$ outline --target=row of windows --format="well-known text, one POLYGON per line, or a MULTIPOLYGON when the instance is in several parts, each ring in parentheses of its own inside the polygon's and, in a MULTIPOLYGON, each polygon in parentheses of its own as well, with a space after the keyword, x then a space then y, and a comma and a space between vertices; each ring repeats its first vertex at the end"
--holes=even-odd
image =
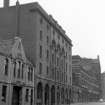
MULTIPOLYGON (((25 64, 20 61, 14 61, 13 64, 14 66, 13 71, 13 75, 15 79, 16 77, 19 78, 23 79, 24 77, 25 64)), ((29 66, 28 69, 28 80, 31 81, 33 80, 33 68, 29 66)), ((9 65, 10 64, 8 59, 6 57, 5 62, 5 70, 4 74, 7 76, 8 75, 9 65)))
MULTIPOLYGON (((39 52, 39 57, 42 58, 43 54, 43 49, 42 45, 40 45, 39 52)), ((66 51, 64 58, 65 56, 66 60, 68 56, 69 57, 69 61, 71 61, 71 55, 68 55, 66 51)), ((48 48, 46 51, 46 58, 48 59, 50 55, 49 52, 48 48)), ((61 52, 59 54, 61 57, 61 52)))
MULTIPOLYGON (((65 41, 65 40, 62 36, 62 43, 64 44, 65 42, 66 49, 69 45, 67 41, 65 41)), ((40 40, 44 39, 43 38, 43 32, 44 31, 40 30, 40 40)), ((49 31, 50 27, 50 25, 48 24, 46 25, 47 33, 49 31)), ((41 26, 43 23, 43 18, 41 16, 40 21, 41 26)), ((52 34, 53 32, 53 36, 54 38, 56 32, 53 27, 53 31, 52 34)), ((59 33, 57 36, 60 41, 60 39, 61 35, 60 37, 59 33)), ((70 51, 70 46, 69 49, 70 51)), ((48 35, 47 38, 48 39, 48 35)), ((47 40, 47 41, 48 41, 49 40, 47 40)))
MULTIPOLYGON (((43 40, 43 31, 42 30, 40 30, 40 41, 42 41, 43 40)), ((49 43, 49 36, 48 35, 46 36, 46 42, 47 42, 47 44, 49 43)), ((65 47, 66 46, 66 49, 68 47, 68 44, 66 43, 65 47)), ((72 49, 69 47, 69 52, 72 49)), ((63 40, 65 40, 63 39, 63 40)), ((64 41, 63 41, 64 42, 64 41)))
MULTIPOLYGON (((55 69, 52 69, 52 71, 51 75, 52 79, 56 79, 64 82, 67 82, 67 77, 66 72, 61 74, 60 71, 57 70, 55 73, 55 69), (56 73, 57 73, 57 74, 56 75, 56 73)), ((39 64, 39 74, 43 74, 42 73, 43 66, 41 62, 39 64)), ((49 75, 49 68, 50 67, 46 66, 46 75, 49 75)))
MULTIPOLYGON (((43 56, 43 50, 42 45, 40 45, 39 56, 41 59, 43 56)), ((47 62, 49 59, 50 53, 49 55, 49 50, 47 48, 46 53, 46 58, 47 62)), ((54 59, 54 54, 52 54, 52 63, 56 62, 54 59)), ((71 55, 69 55, 69 59, 71 62, 71 55)), ((58 66, 59 59, 58 57, 57 60, 57 64, 58 66)), ((67 54, 66 52, 66 56, 67 58, 67 54)))
POLYGON ((51 78, 57 80, 61 82, 67 82, 67 74, 64 72, 63 72, 56 70, 52 69, 51 78))

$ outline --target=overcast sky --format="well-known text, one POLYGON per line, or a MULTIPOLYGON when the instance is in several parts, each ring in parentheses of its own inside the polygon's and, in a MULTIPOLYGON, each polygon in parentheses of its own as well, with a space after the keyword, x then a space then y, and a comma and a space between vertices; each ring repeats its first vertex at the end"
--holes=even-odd
MULTIPOLYGON (((34 2, 36 1, 46 10, 48 14, 52 14, 52 15, 56 21, 57 20, 59 24, 63 27, 69 37, 70 38, 71 38, 73 45, 73 50, 72 48, 73 55, 79 54, 78 55, 82 56, 80 57, 97 58, 97 54, 98 55, 100 56, 101 68, 102 72, 105 71, 105 0, 19 0, 21 4, 26 3, 34 2)), ((10 0, 12 6, 13 5, 14 5, 16 1, 17 0, 10 0)), ((0 4, 2 7, 3 3, 3 0, 0 0, 0 4)))

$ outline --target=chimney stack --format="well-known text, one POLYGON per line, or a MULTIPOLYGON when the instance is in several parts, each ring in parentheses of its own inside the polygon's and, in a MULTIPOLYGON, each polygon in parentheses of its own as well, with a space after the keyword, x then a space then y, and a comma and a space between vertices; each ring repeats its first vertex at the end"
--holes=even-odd
POLYGON ((9 0, 4 0, 4 8, 8 8, 9 6, 9 0))

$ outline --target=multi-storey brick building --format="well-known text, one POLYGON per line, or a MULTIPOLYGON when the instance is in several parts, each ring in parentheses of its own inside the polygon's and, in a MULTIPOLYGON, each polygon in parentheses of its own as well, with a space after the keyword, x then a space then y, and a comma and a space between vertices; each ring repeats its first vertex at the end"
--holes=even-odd
POLYGON ((98 101, 99 101, 101 93, 101 77, 100 79, 101 75, 101 71, 99 57, 96 59, 82 58, 79 56, 73 56, 72 59, 72 69, 73 85, 72 83, 73 87, 72 90, 73 102, 79 102, 77 101, 83 102, 98 101))
POLYGON ((59 24, 54 20, 52 16, 47 14, 41 7, 38 3, 33 3, 21 5, 20 6, 18 1, 16 5, 17 6, 13 6, 9 7, 8 2, 6 2, 4 8, 0 8, 0 37, 4 39, 8 39, 18 35, 22 38, 22 41, 27 58, 30 60, 35 67, 35 94, 35 104, 39 105, 43 105, 43 104, 47 105, 49 104, 53 105, 62 104, 69 104, 70 102, 71 91, 72 77, 72 65, 71 67, 72 61, 71 62, 72 56, 72 46, 71 41, 67 36, 65 32, 59 24))
POLYGON ((0 40, 0 105, 33 105, 34 93, 33 95, 34 89, 34 71, 35 71, 33 66, 27 59, 25 55, 21 41, 21 39, 16 37, 15 39, 5 40, 0 40))

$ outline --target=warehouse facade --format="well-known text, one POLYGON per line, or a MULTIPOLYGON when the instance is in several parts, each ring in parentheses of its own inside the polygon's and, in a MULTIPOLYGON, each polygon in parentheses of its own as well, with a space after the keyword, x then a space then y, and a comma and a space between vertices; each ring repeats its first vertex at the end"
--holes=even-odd
POLYGON ((52 16, 47 14, 43 9, 38 3, 33 3, 21 5, 17 1, 16 6, 8 7, 10 6, 6 5, 6 8, 1 8, 0 11, 0 37, 4 39, 10 39, 14 37, 14 35, 18 36, 22 38, 22 41, 26 55, 27 59, 32 63, 35 68, 34 77, 34 104, 41 105, 45 104, 46 105, 50 104, 53 105, 66 104, 70 104, 71 99, 72 71, 72 43, 70 38, 68 38, 65 32, 62 28, 52 16))

